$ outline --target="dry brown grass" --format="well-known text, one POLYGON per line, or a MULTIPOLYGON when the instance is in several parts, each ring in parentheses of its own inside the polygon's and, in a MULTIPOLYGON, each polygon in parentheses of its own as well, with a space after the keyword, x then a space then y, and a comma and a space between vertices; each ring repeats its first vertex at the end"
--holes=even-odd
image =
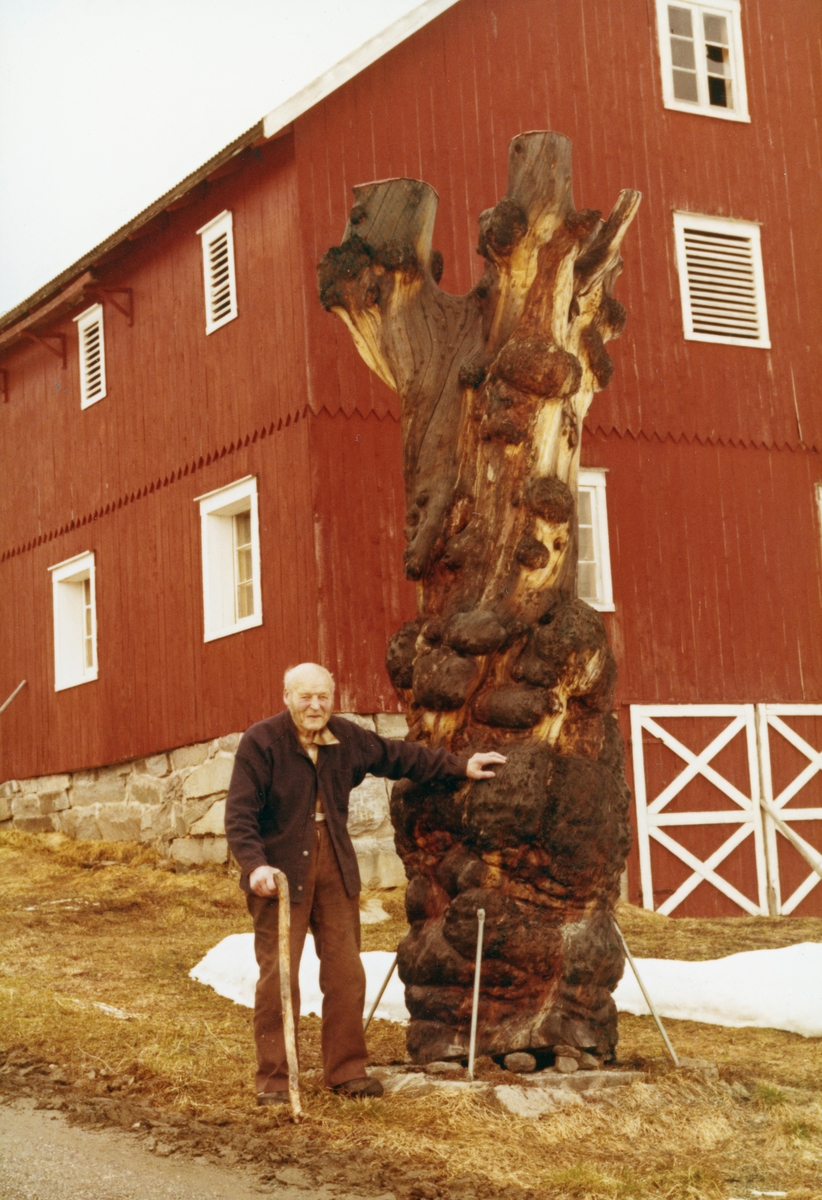
MULTIPOLYGON (((307 1124, 294 1128, 283 1113, 254 1109, 251 1085, 251 1014, 189 979, 188 971, 221 937, 250 928, 235 878, 219 868, 179 875, 162 868, 153 852, 137 847, 0 833, 0 924, 4 938, 0 982, 0 1047, 22 1046, 33 1056, 63 1066, 74 1096, 115 1093, 218 1126, 275 1139, 280 1155, 308 1146, 315 1160, 355 1163, 364 1186, 389 1187, 399 1195, 466 1196, 531 1194, 558 1200, 618 1200, 750 1197, 752 1189, 787 1192, 791 1200, 822 1198, 822 1058, 820 1042, 773 1030, 727 1029, 689 1022, 666 1023, 679 1053, 719 1062, 723 1079, 746 1084, 751 1100, 738 1100, 719 1084, 668 1071, 650 1018, 620 1017, 620 1059, 646 1063, 653 1085, 616 1090, 614 1106, 592 1105, 529 1123, 492 1111, 482 1099, 397 1098, 359 1104, 326 1093, 315 1080, 319 1061, 318 1020, 304 1017, 301 1026, 307 1124), (95 1006, 102 1004, 122 1010, 125 1020, 95 1006)), ((638 956, 704 958, 748 948, 822 939, 822 921, 673 921, 622 905, 619 922, 638 956)), ((392 920, 363 928, 365 949, 394 949, 405 925, 400 892, 380 896, 392 920)), ((403 1030, 377 1021, 368 1035, 373 1062, 386 1063, 404 1058, 403 1030)))

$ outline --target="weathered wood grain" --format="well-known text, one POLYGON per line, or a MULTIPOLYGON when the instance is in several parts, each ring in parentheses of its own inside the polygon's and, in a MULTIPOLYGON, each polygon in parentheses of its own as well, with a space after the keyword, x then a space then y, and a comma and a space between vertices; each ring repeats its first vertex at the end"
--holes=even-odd
POLYGON ((484 906, 488 919, 478 1043, 483 1054, 528 1049, 545 1054, 567 1044, 610 1056, 617 1037, 612 993, 624 962, 612 915, 629 843, 621 737, 611 712, 616 672, 601 616, 576 597, 577 530, 576 497, 582 423, 596 392, 607 385, 613 369, 604 344, 621 333, 626 314, 612 292, 622 265, 619 247, 641 199, 637 192, 623 191, 610 217, 573 206, 570 140, 556 133, 536 132, 517 136, 510 145, 508 194, 480 217, 479 251, 486 262, 481 281, 463 297, 439 289, 442 262, 432 242, 437 197, 433 189, 417 180, 397 179, 359 186, 341 245, 328 251, 319 268, 320 302, 344 320, 365 363, 400 396, 407 509, 405 570, 418 587, 418 615, 399 629, 387 648, 388 671, 407 707, 412 738, 465 753, 495 746, 508 756, 495 779, 451 790, 402 782, 393 789, 392 819, 409 880, 407 906, 411 930, 399 951, 410 1016, 409 1048, 420 1061, 463 1055, 467 1044, 476 909, 484 906))

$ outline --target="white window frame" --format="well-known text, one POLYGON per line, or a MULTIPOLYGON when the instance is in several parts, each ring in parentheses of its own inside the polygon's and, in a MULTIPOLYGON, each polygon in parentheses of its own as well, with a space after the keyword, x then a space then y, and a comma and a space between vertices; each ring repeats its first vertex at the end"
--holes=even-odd
POLYGON ((750 123, 748 108, 743 49, 740 0, 713 0, 709 4, 698 0, 656 0, 657 26, 664 106, 668 109, 727 120, 750 123), (724 17, 727 22, 729 39, 730 75, 732 81, 734 108, 727 108, 710 105, 707 89, 707 73, 699 58, 699 46, 704 44, 702 17, 705 13, 724 17), (689 9, 700 40, 694 39, 697 50, 697 83, 699 100, 695 103, 675 98, 668 12, 669 3, 676 7, 689 9))
POLYGON ((106 396, 105 344, 103 304, 97 303, 74 318, 78 334, 79 356, 79 371, 81 398, 81 409, 86 409, 106 396), (91 392, 89 387, 88 350, 86 343, 86 334, 94 324, 99 324, 100 386, 96 392, 91 392))
POLYGON ((97 680, 98 676, 95 562, 94 552, 86 551, 47 569, 51 572, 53 609, 55 692, 97 680), (86 663, 85 597, 83 583, 89 580, 91 663, 86 663))
POLYGON ((756 223, 732 218, 725 218, 674 210, 674 232, 677 266, 679 277, 684 337, 688 340, 755 348, 770 348, 770 343, 761 242, 760 226, 756 223), (704 232, 747 237, 751 243, 754 288, 760 336, 756 339, 710 334, 695 331, 694 326, 688 275, 685 235, 686 228, 696 229, 704 232))
POLYGON ((263 623, 260 572, 260 554, 257 481, 255 476, 247 476, 229 485, 196 498, 200 511, 204 629, 204 641, 208 642, 258 626, 263 623), (237 560, 233 517, 244 512, 250 513, 251 537, 253 614, 238 619, 236 611, 237 581, 237 560))
POLYGON ((237 296, 233 239, 233 218, 231 210, 224 210, 196 232, 201 238, 202 251, 206 328, 206 335, 211 334, 238 316, 237 296), (213 315, 213 305, 216 294, 211 269, 211 248, 222 235, 226 235, 227 265, 229 296, 229 308, 216 320, 213 315))
POLYGON ((578 491, 585 490, 590 493, 593 523, 593 534, 597 589, 596 598, 580 597, 594 609, 605 612, 615 611, 612 582, 606 496, 606 484, 607 468, 580 468, 578 478, 578 491))

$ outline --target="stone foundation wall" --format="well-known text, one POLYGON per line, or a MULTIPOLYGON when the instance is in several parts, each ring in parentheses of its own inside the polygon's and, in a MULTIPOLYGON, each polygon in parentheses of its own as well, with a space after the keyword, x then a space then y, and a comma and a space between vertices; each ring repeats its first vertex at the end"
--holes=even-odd
MULTIPOLYGON (((13 828, 34 832, 59 831, 73 838, 135 841, 151 844, 172 859, 185 864, 225 863, 229 854, 224 829, 225 800, 240 734, 234 733, 206 742, 182 747, 152 756, 106 767, 23 780, 10 780, 0 785, 0 829, 13 828)), ((405 883, 404 868, 395 851, 390 817, 387 781, 369 776, 352 792, 348 826, 357 855, 364 888, 390 888, 405 883)), ((407 732, 405 716, 393 714, 340 714, 386 737, 403 738, 407 732)))

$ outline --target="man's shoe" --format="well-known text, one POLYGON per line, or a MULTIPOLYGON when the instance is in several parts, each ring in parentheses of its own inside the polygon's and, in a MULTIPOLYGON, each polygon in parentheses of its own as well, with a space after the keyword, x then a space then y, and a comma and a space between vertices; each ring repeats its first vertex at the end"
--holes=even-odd
POLYGON ((282 1090, 277 1091, 258 1093, 256 1099, 259 1106, 273 1105, 289 1103, 289 1092, 282 1090))
POLYGON ((334 1091, 343 1096, 356 1099, 381 1097, 384 1092, 383 1086, 378 1079, 365 1076, 347 1081, 335 1086, 334 1091))

